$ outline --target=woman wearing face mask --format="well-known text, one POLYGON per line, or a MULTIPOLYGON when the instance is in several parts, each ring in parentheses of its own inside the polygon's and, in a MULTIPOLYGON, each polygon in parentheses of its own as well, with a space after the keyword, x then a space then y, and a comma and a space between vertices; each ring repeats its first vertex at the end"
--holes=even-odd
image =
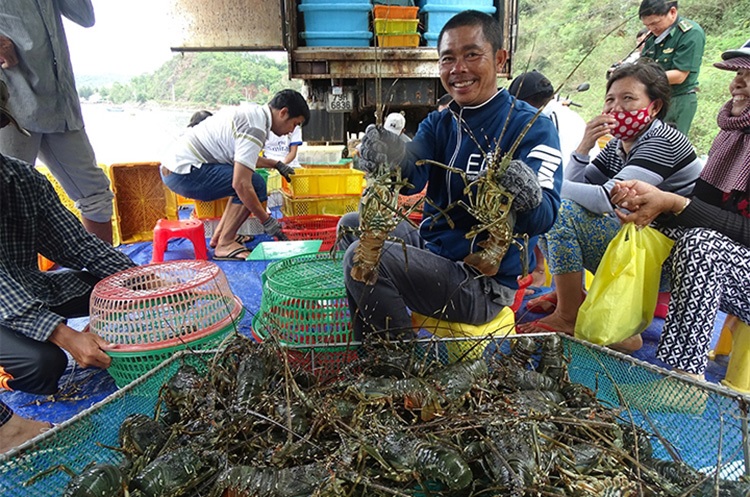
POLYGON ((618 182, 611 191, 612 202, 626 210, 617 214, 624 221, 644 225, 656 221, 656 227, 676 240, 671 255, 672 293, 667 316, 655 356, 680 372, 702 377, 707 365, 707 355, 718 309, 733 315, 746 323, 750 323, 750 39, 741 48, 722 53, 722 61, 713 66, 736 73, 729 85, 731 99, 720 109, 717 120, 720 130, 710 150, 708 160, 690 197, 662 191, 643 181, 631 180, 618 182))
MULTIPOLYGON (((561 194, 562 200, 556 223, 540 242, 548 257, 548 264, 555 283, 555 291, 532 300, 526 305, 532 312, 552 313, 539 320, 519 325, 518 330, 523 333, 557 331, 573 334, 578 310, 585 297, 582 285, 583 270, 595 271, 609 243, 619 230, 621 225, 609 196, 616 181, 639 180, 663 190, 685 195, 691 192, 702 166, 686 136, 661 121, 669 107, 670 87, 664 70, 652 62, 643 60, 633 64, 624 65, 613 72, 607 83, 603 112, 588 123, 582 140, 564 171, 565 176, 561 194), (590 161, 588 152, 607 132, 614 136, 597 157, 590 161)), ((620 348, 628 351, 641 347, 639 343, 631 347, 632 341, 620 348)))

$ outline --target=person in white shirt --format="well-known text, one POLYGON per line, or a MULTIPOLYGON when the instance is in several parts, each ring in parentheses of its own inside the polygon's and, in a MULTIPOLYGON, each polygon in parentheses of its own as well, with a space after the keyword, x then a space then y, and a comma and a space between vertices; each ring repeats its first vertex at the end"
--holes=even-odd
POLYGON ((274 161, 280 161, 289 166, 294 167, 300 167, 300 163, 297 154, 299 146, 303 143, 301 126, 298 126, 289 134, 278 136, 271 130, 265 143, 263 152, 263 156, 274 161))
MULTIPOLYGON (((511 94, 538 109, 543 108, 542 113, 552 120, 558 132, 563 168, 565 166, 581 141, 584 135, 586 124, 582 117, 558 99, 554 98, 555 94, 552 83, 540 72, 535 70, 521 74, 512 80, 508 90, 511 94)), ((531 294, 545 283, 546 279, 544 254, 537 245, 535 252, 537 266, 531 270, 532 274, 531 288, 527 289, 526 294, 531 294)), ((590 152, 592 157, 598 153, 598 147, 590 152)))
POLYGON ((249 104, 223 109, 191 128, 177 141, 171 154, 162 162, 161 175, 166 186, 176 193, 185 197, 203 201, 212 201, 226 197, 232 197, 214 233, 215 249, 213 258, 220 260, 246 260, 250 250, 236 240, 237 231, 251 213, 262 223, 266 233, 280 240, 286 240, 278 221, 267 213, 264 203, 267 198, 267 190, 265 180, 255 172, 256 167, 275 168, 288 179, 295 169, 280 161, 259 157, 270 130, 281 136, 291 133, 295 127, 302 126, 309 120, 309 108, 303 96, 294 90, 281 90, 267 105, 249 104))

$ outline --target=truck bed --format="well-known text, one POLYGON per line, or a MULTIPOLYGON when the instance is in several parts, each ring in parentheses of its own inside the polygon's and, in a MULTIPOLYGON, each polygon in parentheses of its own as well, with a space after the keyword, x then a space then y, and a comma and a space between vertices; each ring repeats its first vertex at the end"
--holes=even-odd
POLYGON ((410 48, 392 47, 384 48, 362 47, 299 47, 290 52, 290 77, 302 79, 355 78, 439 78, 438 65, 438 54, 435 47, 422 47, 410 48))

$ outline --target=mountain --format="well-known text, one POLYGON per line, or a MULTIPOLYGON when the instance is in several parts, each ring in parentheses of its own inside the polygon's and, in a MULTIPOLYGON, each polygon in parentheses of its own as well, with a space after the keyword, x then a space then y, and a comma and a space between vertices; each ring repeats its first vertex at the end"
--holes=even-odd
POLYGON ((188 105, 192 107, 212 107, 237 104, 243 101, 267 102, 273 94, 284 88, 301 89, 301 81, 288 81, 286 63, 264 55, 242 52, 205 52, 201 53, 187 53, 170 59, 154 72, 131 78, 114 75, 98 75, 96 79, 83 76, 77 78, 79 93, 83 99, 95 93, 116 104, 131 102, 143 103, 149 101, 173 105, 188 105))
MULTIPOLYGON (((563 96, 570 94, 579 83, 586 81, 591 85, 587 92, 573 95, 573 99, 583 107, 575 109, 588 121, 601 111, 604 99, 607 70, 611 64, 625 58, 635 46, 635 35, 642 26, 637 14, 640 0, 615 1, 585 0, 519 0, 518 42, 514 61, 513 74, 519 74, 527 70, 537 69, 548 77, 563 96)), ((688 137, 700 154, 706 154, 717 132, 716 117, 720 108, 729 99, 728 86, 735 73, 714 68, 713 63, 721 60, 721 52, 741 46, 750 36, 750 0, 679 0, 678 14, 698 22, 706 33, 706 46, 699 78, 698 109, 688 137)))

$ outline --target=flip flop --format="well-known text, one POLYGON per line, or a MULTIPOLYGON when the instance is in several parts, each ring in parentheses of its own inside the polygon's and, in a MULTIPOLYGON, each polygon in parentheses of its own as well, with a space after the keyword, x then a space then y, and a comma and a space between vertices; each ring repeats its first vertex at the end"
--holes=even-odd
MULTIPOLYGON (((235 237, 234 241, 240 244, 244 245, 253 241, 254 240, 254 236, 250 235, 243 235, 239 234, 235 237)), ((213 242, 209 244, 211 248, 216 248, 216 243, 215 245, 213 242)))
POLYGON ((234 250, 228 254, 224 256, 220 256, 214 255, 213 258, 214 260, 227 261, 245 261, 247 257, 251 252, 250 248, 242 247, 243 248, 238 248, 234 250), (236 257, 243 252, 247 252, 247 255, 244 257, 236 257))
POLYGON ((525 325, 530 325, 540 329, 546 332, 550 332, 555 333, 559 332, 551 326, 545 323, 540 320, 535 320, 530 322, 524 323, 520 323, 516 325, 516 333, 520 334, 529 333, 536 333, 539 331, 522 331, 518 326, 525 325))
POLYGON ((552 305, 548 307, 538 304, 540 303, 532 303, 532 301, 527 302, 526 305, 527 310, 533 313, 542 314, 548 314, 553 313, 555 309, 557 304, 557 296, 556 292, 552 291, 542 295, 534 299, 542 302, 546 302, 552 305))
POLYGON ((238 234, 235 239, 235 242, 239 243, 243 245, 244 245, 253 241, 254 240, 254 236, 250 235, 246 235, 238 234))
POLYGON ((537 286, 529 286, 524 289, 524 297, 526 298, 530 297, 535 298, 542 295, 541 294, 546 291, 545 288, 537 286))

